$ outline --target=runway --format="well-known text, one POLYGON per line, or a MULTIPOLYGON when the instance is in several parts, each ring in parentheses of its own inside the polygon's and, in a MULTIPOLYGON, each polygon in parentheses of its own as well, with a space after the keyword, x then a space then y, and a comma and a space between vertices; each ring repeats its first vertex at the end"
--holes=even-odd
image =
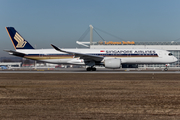
MULTIPOLYGON (((180 92, 179 88, 180 84, 180 74, 167 74, 164 72, 160 72, 165 74, 160 74, 156 73, 152 74, 122 74, 125 73, 133 73, 130 71, 115 71, 118 73, 109 74, 109 70, 101 71, 99 70, 94 73, 81 70, 75 72, 77 73, 69 73, 73 70, 67 69, 68 72, 62 74, 62 71, 0 71, 4 74, 0 74, 0 118, 5 119, 53 119, 72 120, 91 119, 105 119, 109 120, 116 119, 146 119, 150 120, 157 119, 180 119, 180 92), (14 72, 9 74, 4 72, 14 72), (47 72, 52 74, 43 74, 47 72), (80 75, 79 71, 83 71, 80 75), (103 71, 105 73, 99 73, 103 71), (19 72, 18 74, 14 73, 19 72)), ((110 70, 110 72, 114 70, 110 70)))
POLYGON ((86 69, 84 68, 60 68, 62 69, 49 70, 45 69, 29 70, 25 69, 27 70, 0 70, 0 73, 98 73, 96 74, 101 73, 121 73, 130 74, 135 73, 139 74, 140 72, 140 74, 145 73, 152 73, 173 74, 171 73, 175 74, 179 74, 180 72, 179 70, 171 70, 167 71, 159 70, 147 70, 131 69, 104 69, 100 68, 96 70, 98 71, 86 71, 86 69))

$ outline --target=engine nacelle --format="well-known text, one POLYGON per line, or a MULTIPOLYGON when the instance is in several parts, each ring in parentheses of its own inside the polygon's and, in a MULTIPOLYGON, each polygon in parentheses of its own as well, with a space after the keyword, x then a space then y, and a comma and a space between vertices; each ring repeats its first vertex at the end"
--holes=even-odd
POLYGON ((105 68, 116 69, 120 68, 121 66, 121 60, 119 59, 106 59, 104 62, 105 68))

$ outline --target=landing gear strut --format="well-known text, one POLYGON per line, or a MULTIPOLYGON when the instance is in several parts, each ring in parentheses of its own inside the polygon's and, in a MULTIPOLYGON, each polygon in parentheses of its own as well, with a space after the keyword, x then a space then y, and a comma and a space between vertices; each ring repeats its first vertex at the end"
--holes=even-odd
POLYGON ((164 71, 168 71, 168 67, 167 69, 168 65, 169 64, 164 65, 166 66, 164 70, 164 71))
POLYGON ((94 67, 87 67, 86 70, 89 71, 96 71, 96 68, 94 67))

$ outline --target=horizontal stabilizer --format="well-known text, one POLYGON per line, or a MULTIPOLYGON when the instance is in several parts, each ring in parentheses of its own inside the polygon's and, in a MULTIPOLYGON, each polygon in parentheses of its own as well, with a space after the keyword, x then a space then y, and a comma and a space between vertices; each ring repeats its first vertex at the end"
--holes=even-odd
POLYGON ((5 51, 12 55, 19 56, 20 57, 24 57, 26 54, 19 52, 11 50, 3 50, 5 51))

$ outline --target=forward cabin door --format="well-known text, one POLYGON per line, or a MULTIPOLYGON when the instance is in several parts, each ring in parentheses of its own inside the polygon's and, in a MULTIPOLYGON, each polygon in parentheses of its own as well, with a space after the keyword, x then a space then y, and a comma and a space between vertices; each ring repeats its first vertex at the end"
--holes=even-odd
POLYGON ((152 63, 156 63, 160 62, 160 59, 158 58, 163 58, 163 52, 161 51, 156 51, 156 54, 159 56, 152 57, 152 63))
POLYGON ((163 57, 162 51, 158 51, 157 55, 158 53, 158 57, 162 58, 162 55, 163 57))
POLYGON ((43 58, 44 54, 43 51, 40 51, 39 53, 39 57, 40 59, 43 58))

